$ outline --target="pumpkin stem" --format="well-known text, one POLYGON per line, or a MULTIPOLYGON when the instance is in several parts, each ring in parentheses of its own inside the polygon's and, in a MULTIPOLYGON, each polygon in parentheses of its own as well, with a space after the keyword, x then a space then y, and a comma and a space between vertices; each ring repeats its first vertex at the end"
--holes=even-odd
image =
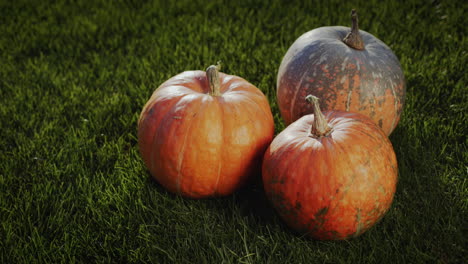
POLYGON ((213 65, 209 66, 206 70, 206 75, 210 89, 210 94, 213 96, 221 96, 220 89, 219 71, 221 67, 220 62, 218 62, 217 65, 213 65))
POLYGON ((359 50, 363 50, 364 48, 364 43, 361 36, 359 32, 358 21, 358 17, 357 13, 355 9, 352 9, 351 13, 352 25, 351 30, 342 41, 350 47, 359 50))
POLYGON ((331 127, 329 126, 325 117, 321 111, 319 105, 319 98, 315 96, 311 95, 306 96, 306 101, 312 104, 314 108, 314 122, 311 129, 311 135, 318 138, 323 136, 327 136, 331 131, 331 127))

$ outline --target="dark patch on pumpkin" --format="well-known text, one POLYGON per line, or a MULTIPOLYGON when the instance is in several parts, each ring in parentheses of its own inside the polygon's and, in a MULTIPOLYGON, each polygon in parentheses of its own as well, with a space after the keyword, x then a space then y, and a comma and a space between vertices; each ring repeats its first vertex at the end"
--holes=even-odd
POLYGON ((342 239, 342 235, 337 231, 336 230, 332 230, 328 233, 330 234, 329 237, 334 240, 342 239))
POLYGON ((357 110, 362 111, 363 111, 367 109, 367 105, 362 105, 362 107, 361 105, 359 109, 357 110))
POLYGON ((297 201, 296 200, 295 208, 298 210, 300 210, 302 207, 301 203, 297 201))
POLYGON ((370 166, 371 158, 372 157, 368 156, 367 157, 364 163, 364 166, 369 167, 370 166))
POLYGON ((315 217, 321 217, 323 216, 328 212, 329 208, 330 207, 324 207, 320 209, 316 212, 318 213, 315 213, 315 217))
POLYGON ((267 198, 268 196, 270 200, 275 206, 276 211, 283 217, 287 219, 297 219, 298 215, 297 211, 289 202, 285 197, 284 193, 280 191, 272 191, 268 193, 267 194, 267 198))
POLYGON ((314 215, 315 221, 321 226, 325 223, 326 219, 325 220, 325 215, 326 215, 329 209, 330 208, 326 206, 318 210, 314 215))
POLYGON ((284 184, 285 182, 285 180, 283 179, 279 179, 281 178, 278 177, 270 179, 269 183, 272 184, 284 184))
POLYGON ((340 193, 339 192, 339 189, 336 189, 336 194, 340 193))
POLYGON ((383 128, 383 121, 381 118, 378 122, 379 127, 382 128, 383 128))

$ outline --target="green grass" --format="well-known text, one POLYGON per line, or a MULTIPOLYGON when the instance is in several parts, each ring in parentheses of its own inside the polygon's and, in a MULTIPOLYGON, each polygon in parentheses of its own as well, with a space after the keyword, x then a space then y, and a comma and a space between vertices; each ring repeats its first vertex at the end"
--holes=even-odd
POLYGON ((460 263, 467 259, 468 152, 466 135, 468 131, 467 18, 468 7, 465 1, 390 1, 383 3, 379 1, 316 1, 291 2, 287 1, 171 1, 161 2, 139 1, 51 1, 1 0, 0 8, 0 263, 117 263, 460 263), (270 207, 259 184, 250 185, 231 196, 219 199, 191 200, 172 195, 151 179, 138 153, 136 133, 138 115, 154 89, 170 77, 185 70, 201 70, 221 60, 224 72, 244 77, 263 91, 270 101, 278 132, 284 129, 275 99, 276 74, 283 55, 295 39, 308 30, 321 26, 350 24, 349 13, 354 6, 359 11, 361 28, 375 35, 389 45, 400 59, 407 82, 407 101, 401 122, 391 137, 399 162, 399 182, 393 206, 380 223, 359 238, 338 242, 322 242, 303 237, 287 228, 270 207))

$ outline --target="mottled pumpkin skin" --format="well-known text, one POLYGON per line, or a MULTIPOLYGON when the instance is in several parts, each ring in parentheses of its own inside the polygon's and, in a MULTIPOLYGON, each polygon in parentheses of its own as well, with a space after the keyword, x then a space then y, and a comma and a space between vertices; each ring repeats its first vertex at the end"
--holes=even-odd
POLYGON ((387 211, 391 205, 397 184, 397 161, 392 145, 382 130, 367 117, 357 113, 329 111, 323 113, 332 129, 329 135, 319 138, 313 137, 310 132, 315 115, 306 115, 290 125, 275 138, 265 153, 262 172, 264 187, 267 196, 283 220, 294 230, 320 240, 335 240, 346 239, 360 235, 374 225, 387 211))
POLYGON ((365 31, 359 30, 365 46, 364 50, 356 50, 346 45, 342 40, 350 30, 350 28, 337 26, 317 28, 304 34, 294 42, 285 55, 279 69, 277 81, 277 94, 280 111, 285 122, 289 124, 302 116, 313 112, 312 106, 303 100, 309 93, 321 99, 320 104, 321 110, 336 110, 356 112, 369 116, 389 136, 399 122, 405 99, 405 79, 399 61, 390 48, 381 41, 365 31))
POLYGON ((199 198, 229 195, 244 183, 254 173, 261 173, 261 160, 266 149, 273 138, 274 124, 268 101, 260 90, 240 77, 219 73, 221 97, 209 95, 210 89, 204 71, 187 71, 175 76, 164 83, 155 91, 143 109, 138 124, 138 142, 141 155, 152 176, 163 186, 173 193, 192 198, 199 198))

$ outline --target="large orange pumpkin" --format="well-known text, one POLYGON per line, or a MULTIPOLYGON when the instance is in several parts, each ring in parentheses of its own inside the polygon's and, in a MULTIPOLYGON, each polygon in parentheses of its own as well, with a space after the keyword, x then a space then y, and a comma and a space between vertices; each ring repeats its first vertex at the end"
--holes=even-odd
POLYGON ((254 173, 260 174, 261 162, 264 152, 273 138, 274 124, 268 101, 260 90, 242 78, 218 72, 216 66, 210 66, 206 71, 186 71, 171 78, 158 87, 142 110, 138 124, 138 142, 141 155, 152 176, 163 186, 172 192, 186 197, 197 198, 229 195, 239 187, 254 173))
POLYGON ((314 103, 316 109, 314 114, 304 116, 290 125, 274 139, 265 154, 263 164, 263 181, 266 195, 283 220, 291 227, 301 233, 305 233, 317 239, 324 240, 346 239, 360 235, 376 223, 388 211, 393 199, 397 182, 397 161, 391 144, 383 131, 366 116, 356 113, 337 111, 327 111, 321 114, 316 97, 314 103))
POLYGON ((402 69, 397 58, 388 46, 372 35, 364 31, 358 29, 357 15, 353 9, 352 17, 353 25, 351 29, 340 26, 318 28, 308 32, 299 37, 288 50, 281 63, 277 78, 277 96, 280 112, 287 125, 303 116, 312 112, 313 108, 302 99, 307 95, 313 94, 321 99, 321 108, 325 110, 336 110, 356 112, 369 116, 389 136, 399 122, 405 99, 405 81, 402 69))

